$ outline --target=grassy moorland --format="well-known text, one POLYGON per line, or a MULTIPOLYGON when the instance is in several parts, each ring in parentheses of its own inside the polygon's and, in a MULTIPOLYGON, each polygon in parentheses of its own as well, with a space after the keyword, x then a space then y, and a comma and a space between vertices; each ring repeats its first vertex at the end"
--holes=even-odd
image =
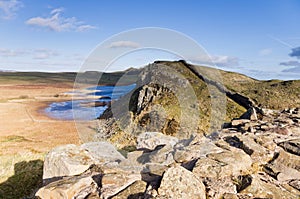
MULTIPOLYGON (((71 143, 78 144, 80 141, 73 121, 59 121, 49 118, 42 112, 43 108, 53 101, 70 100, 70 96, 62 96, 59 94, 72 90, 77 74, 72 72, 66 73, 16 72, 0 72, 0 175, 0 198, 17 198, 32 197, 32 194, 37 187, 41 185, 42 179, 43 160, 46 153, 52 148, 58 145, 71 143)), ((256 104, 266 108, 281 109, 300 106, 300 80, 288 81, 275 80, 265 81, 261 81, 250 78, 244 75, 225 71, 220 71, 223 78, 223 82, 227 89, 237 92, 254 100, 256 104)), ((194 74, 179 62, 169 62, 168 64, 176 70, 184 75, 189 81, 196 95, 200 109, 201 122, 198 127, 202 133, 208 128, 211 109, 210 103, 211 97, 206 84, 194 74)), ((175 95, 170 92, 167 92, 157 97, 151 106, 157 105, 163 106, 170 120, 177 121, 180 119, 180 110, 179 103, 175 95)), ((226 109, 227 113, 226 120, 240 116, 246 109, 230 99, 226 98, 227 102, 226 109)), ((110 73, 103 73, 99 84, 114 85, 124 74, 124 72, 110 73)), ((100 73, 91 71, 79 74, 81 80, 77 82, 82 84, 94 82, 99 78, 100 73)), ((130 84, 136 81, 140 70, 132 70, 127 71, 126 81, 122 83, 130 84)), ((126 143, 127 136, 121 133, 113 136, 110 140, 117 143, 126 143)), ((137 117, 137 122, 147 122, 147 110, 137 117)), ((163 129, 167 134, 171 132, 173 127, 163 129)))

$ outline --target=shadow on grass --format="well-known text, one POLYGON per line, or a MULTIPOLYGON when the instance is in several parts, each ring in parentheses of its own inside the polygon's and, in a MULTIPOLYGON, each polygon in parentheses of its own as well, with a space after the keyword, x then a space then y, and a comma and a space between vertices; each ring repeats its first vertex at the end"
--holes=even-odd
POLYGON ((0 184, 0 199, 17 199, 22 198, 20 199, 29 198, 33 198, 33 194, 36 189, 42 185, 43 164, 43 160, 32 160, 28 162, 25 161, 19 162, 14 165, 14 175, 10 177, 4 182, 0 184))

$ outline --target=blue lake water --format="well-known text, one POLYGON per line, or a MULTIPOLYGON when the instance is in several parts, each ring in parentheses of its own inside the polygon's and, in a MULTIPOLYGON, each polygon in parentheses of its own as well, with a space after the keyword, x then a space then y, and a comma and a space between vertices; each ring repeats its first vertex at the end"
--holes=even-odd
POLYGON ((95 119, 101 115, 107 108, 107 106, 100 106, 96 107, 92 106, 84 106, 88 104, 100 102, 111 102, 111 100, 118 100, 122 96, 128 93, 136 87, 136 84, 125 86, 98 86, 87 88, 84 93, 77 91, 73 92, 75 95, 83 97, 85 96, 88 99, 72 100, 74 101, 55 102, 51 103, 45 110, 46 114, 51 117, 56 119, 67 120, 91 120, 95 119), (89 99, 90 96, 97 96, 93 99, 89 99))

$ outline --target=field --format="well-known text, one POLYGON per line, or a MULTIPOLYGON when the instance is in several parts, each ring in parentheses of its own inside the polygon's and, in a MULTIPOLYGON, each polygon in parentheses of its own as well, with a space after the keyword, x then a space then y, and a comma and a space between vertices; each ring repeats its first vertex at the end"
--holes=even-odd
POLYGON ((41 184, 43 163, 44 156, 50 149, 58 145, 72 143, 77 144, 79 141, 74 122, 70 121, 56 121, 45 116, 42 111, 51 101, 65 100, 71 98, 67 96, 58 97, 60 94, 73 89, 73 80, 76 75, 71 73, 65 74, 35 73, 1 73, 0 78, 0 159, 0 198, 21 198, 26 196, 30 197, 35 188, 41 184))

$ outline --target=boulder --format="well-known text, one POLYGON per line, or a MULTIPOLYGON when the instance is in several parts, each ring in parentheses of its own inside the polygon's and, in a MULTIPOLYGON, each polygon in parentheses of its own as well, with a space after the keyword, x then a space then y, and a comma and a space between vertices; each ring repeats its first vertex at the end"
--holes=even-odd
POLYGON ((289 153, 281 149, 276 157, 265 166, 265 170, 267 173, 281 182, 292 180, 300 180, 300 160, 298 156, 289 153))
POLYGON ((143 155, 143 151, 132 151, 134 152, 130 152, 127 154, 127 158, 121 161, 118 166, 119 167, 125 170, 127 169, 129 170, 140 171, 144 168, 144 164, 143 163, 138 161, 138 158, 143 155))
POLYGON ((112 163, 117 162, 119 163, 120 161, 125 160, 125 157, 119 153, 115 147, 111 144, 108 142, 89 142, 89 143, 82 144, 80 148, 88 152, 89 156, 94 160, 96 164, 112 163))
POLYGON ((252 198, 271 198, 286 199, 299 198, 299 196, 288 191, 280 186, 276 186, 276 185, 261 179, 260 178, 259 176, 253 176, 251 184, 240 192, 241 194, 245 194, 250 195, 251 193, 252 198))
POLYGON ((168 136, 158 132, 146 132, 141 134, 140 134, 137 139, 137 149, 144 149, 153 150, 158 146, 165 145, 169 145, 173 147, 178 141, 178 138, 172 136, 168 136))
POLYGON ((102 179, 101 195, 102 198, 106 199, 111 197, 126 189, 129 186, 136 182, 141 180, 141 175, 138 173, 131 173, 128 171, 124 171, 120 170, 114 173, 108 173, 103 175, 102 179))
POLYGON ((270 161, 273 157, 274 156, 274 152, 270 150, 267 149, 256 142, 256 136, 250 135, 236 135, 234 136, 228 136, 223 139, 230 144, 230 145, 241 149, 250 156, 253 161, 253 162, 257 162, 259 164, 265 164, 270 161))
POLYGON ((246 154, 243 150, 234 148, 235 147, 229 147, 230 151, 228 150, 224 150, 223 152, 219 153, 214 153, 208 154, 206 158, 201 158, 196 162, 195 167, 194 167, 192 172, 198 177, 222 178, 230 176, 237 176, 250 170, 252 164, 252 160, 249 155, 246 154))
POLYGON ((223 178, 205 178, 204 182, 206 186, 207 194, 207 198, 222 198, 223 195, 227 193, 227 195, 230 194, 237 194, 237 190, 236 185, 232 182, 231 177, 227 177, 223 178))
MULTIPOLYGON (((147 196, 147 194, 145 194, 147 183, 143 182, 145 181, 137 181, 128 186, 128 187, 116 195, 111 198, 113 199, 137 199, 146 198, 147 196)), ((149 196, 151 195, 148 195, 149 199, 150 198, 149 196)))
POLYGON ((92 164, 96 164, 101 165, 108 164, 115 165, 119 162, 125 159, 115 148, 114 146, 107 142, 94 142, 90 143, 87 143, 80 146, 72 145, 59 146, 48 153, 45 159, 44 165, 43 178, 44 180, 48 180, 52 178, 66 176, 71 176, 80 174, 87 170, 92 164))
POLYGON ((197 178, 193 175, 193 173, 180 166, 176 166, 176 167, 169 168, 164 174, 162 179, 161 184, 158 190, 159 196, 159 198, 175 198, 173 199, 179 198, 177 199, 183 198, 204 199, 206 198, 205 187, 203 183, 197 178))
POLYGON ((81 176, 75 176, 67 177, 57 181, 51 183, 45 186, 38 190, 38 192, 34 195, 38 198, 45 199, 56 199, 60 198, 69 199, 76 198, 80 199, 81 198, 85 198, 91 194, 98 195, 98 186, 100 182, 99 178, 96 178, 96 176, 83 175, 81 176), (99 180, 99 181, 95 181, 95 180, 99 180))
POLYGON ((77 175, 82 173, 88 169, 94 162, 91 158, 87 151, 86 151, 75 145, 66 145, 64 146, 60 146, 56 148, 55 148, 48 153, 45 158, 43 172, 43 179, 46 180, 56 177, 68 176, 77 175))
POLYGON ((231 125, 234 127, 242 125, 246 125, 245 124, 250 122, 250 120, 248 119, 234 119, 233 121, 232 119, 231 125))
POLYGON ((156 163, 164 165, 169 165, 175 162, 173 158, 173 150, 172 146, 168 145, 167 145, 160 148, 150 152, 145 152, 139 157, 137 159, 138 162, 143 164, 150 163, 156 163))
POLYGON ((211 153, 219 153, 223 151, 224 150, 218 147, 209 140, 204 140, 204 139, 198 142, 193 142, 189 143, 186 147, 184 144, 178 143, 178 145, 175 145, 174 160, 179 163, 183 163, 198 159, 207 155, 211 153))
POLYGON ((292 139, 294 140, 290 140, 278 143, 278 145, 284 149, 286 151, 293 154, 300 156, 300 139, 292 139))
POLYGON ((300 180, 291 180, 289 183, 289 185, 298 190, 299 192, 300 190, 300 180))

